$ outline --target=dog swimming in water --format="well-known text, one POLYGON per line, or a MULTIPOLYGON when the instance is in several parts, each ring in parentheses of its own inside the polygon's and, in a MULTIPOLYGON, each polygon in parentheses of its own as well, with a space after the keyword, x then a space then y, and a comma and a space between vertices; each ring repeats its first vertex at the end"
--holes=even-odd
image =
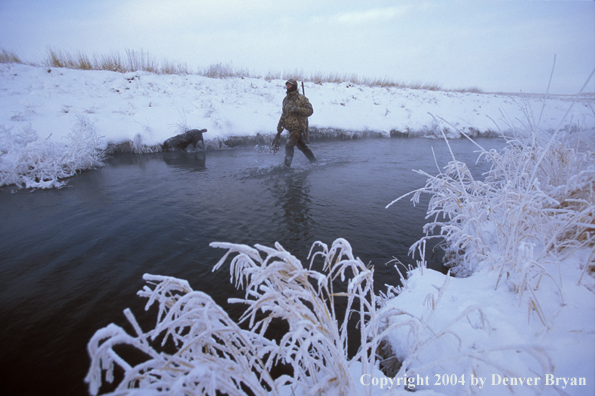
POLYGON ((163 150, 167 150, 176 149, 184 151, 191 143, 194 149, 199 141, 202 142, 202 148, 204 151, 206 147, 204 142, 203 133, 207 132, 207 129, 192 129, 168 139, 164 142, 162 146, 163 150))

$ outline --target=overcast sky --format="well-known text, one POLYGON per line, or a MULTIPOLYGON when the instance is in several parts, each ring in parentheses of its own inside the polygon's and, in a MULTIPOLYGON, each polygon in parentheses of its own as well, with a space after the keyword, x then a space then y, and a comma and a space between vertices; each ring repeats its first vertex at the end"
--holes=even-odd
MULTIPOLYGON (((363 0, 303 0, 297 1, 255 0, 0 0, 0 47, 16 53, 29 62, 45 59, 48 47, 69 51, 81 51, 90 55, 115 51, 123 53, 126 49, 143 50, 156 58, 185 63, 193 70, 217 63, 229 63, 256 73, 302 71, 306 74, 328 73, 374 78, 387 77, 398 82, 438 83, 445 88, 480 88, 487 92, 545 92, 555 57, 556 63, 551 91, 555 93, 577 93, 595 66, 595 0, 572 1, 516 0, 507 1, 467 0, 363 0)), ((595 92, 595 81, 590 81, 589 90, 595 92)))

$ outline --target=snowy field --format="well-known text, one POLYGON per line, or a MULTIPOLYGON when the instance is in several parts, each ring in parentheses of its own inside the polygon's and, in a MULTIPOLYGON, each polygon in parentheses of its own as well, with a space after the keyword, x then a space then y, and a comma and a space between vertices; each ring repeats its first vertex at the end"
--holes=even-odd
MULTIPOLYGON (((326 268, 322 273, 307 270, 309 259, 292 257, 279 246, 271 247, 212 244, 234 256, 230 270, 233 279, 251 293, 246 295, 248 321, 253 320, 254 332, 239 328, 205 295, 191 289, 183 280, 147 275, 149 285, 139 294, 160 307, 159 323, 154 330, 136 328, 133 335, 114 325, 99 330, 89 344, 93 361, 87 378, 92 392, 97 392, 114 364, 125 371, 121 395, 129 382, 147 388, 143 394, 158 394, 157 389, 169 389, 172 393, 212 386, 237 395, 238 378, 256 394, 383 395, 445 395, 594 395, 595 391, 595 158, 594 151, 595 117, 593 97, 582 97, 570 108, 574 98, 464 93, 353 86, 349 84, 306 84, 306 93, 315 109, 310 126, 359 132, 376 131, 388 136, 392 130, 428 137, 460 137, 458 130, 473 134, 503 131, 514 137, 504 152, 484 152, 494 166, 485 180, 476 180, 455 160, 434 175, 421 175, 429 181, 419 192, 431 194, 427 229, 443 236, 454 278, 423 267, 423 239, 414 248, 422 265, 416 269, 397 268, 408 276, 403 285, 383 296, 374 296, 370 271, 343 240, 315 249, 326 268), (362 351, 351 359, 346 352, 346 331, 335 318, 333 279, 345 279, 348 303, 362 318, 362 351), (267 320, 255 315, 259 308, 287 321, 291 329, 278 344, 264 337, 267 320), (111 346, 125 342, 145 352, 149 360, 134 367, 123 361, 111 346), (267 372, 276 357, 293 366, 294 377, 269 378, 267 372), (159 353, 159 342, 164 335, 177 343, 180 353, 174 356, 159 353), (381 349, 380 358, 367 359, 381 349)), ((253 79, 209 79, 204 77, 82 71, 2 64, 0 84, 0 186, 16 183, 28 187, 60 187, 58 177, 101 164, 101 151, 110 143, 133 141, 139 148, 156 145, 188 128, 207 128, 206 141, 274 133, 284 93, 284 82, 253 79)), ((128 319, 135 325, 133 314, 127 310, 128 319)), ((227 266, 226 255, 217 266, 227 266)))

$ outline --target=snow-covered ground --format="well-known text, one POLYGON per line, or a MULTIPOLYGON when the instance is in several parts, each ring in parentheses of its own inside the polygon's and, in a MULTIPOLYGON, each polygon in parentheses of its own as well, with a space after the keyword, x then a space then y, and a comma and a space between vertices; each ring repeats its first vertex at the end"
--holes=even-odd
MULTIPOLYGON (((490 187, 476 199, 490 205, 475 208, 486 218, 475 217, 466 212, 449 226, 454 229, 467 221, 469 226, 460 232, 471 242, 465 248, 483 259, 466 264, 470 269, 468 278, 454 278, 423 268, 413 270, 398 296, 391 298, 383 309, 401 312, 386 323, 395 327, 388 338, 393 354, 407 365, 400 373, 415 375, 415 389, 422 395, 513 395, 593 395, 595 391, 595 282, 587 267, 593 264, 593 186, 595 160, 591 150, 569 167, 548 160, 549 177, 518 191, 510 188, 514 181, 524 187, 530 157, 510 183, 501 183, 502 195, 513 204, 509 208, 498 202, 498 191, 490 187), (574 250, 560 241, 558 223, 567 227, 569 222, 582 230, 576 244, 591 238, 591 242, 574 250), (516 211, 515 202, 525 205, 511 221, 519 225, 510 229, 519 234, 506 240, 509 222, 493 218, 516 211), (583 217, 571 217, 569 207, 577 207, 583 217), (548 204, 536 209, 534 195, 548 204), (530 222, 523 218, 532 209, 536 214, 530 222), (510 258, 519 268, 508 269, 510 258), (561 249, 546 250, 550 242, 561 249), (558 234, 550 241, 549 229, 558 234), (493 201, 486 200, 496 191, 493 201)), ((134 141, 139 145, 154 146, 188 128, 207 128, 206 140, 274 133, 284 95, 284 82, 255 79, 212 79, 191 75, 157 75, 141 72, 124 74, 1 64, 0 73, 0 186, 13 183, 36 187, 60 187, 56 178, 99 164, 102 156, 95 149, 125 141, 134 141), (35 166, 47 173, 30 173, 35 166)), ((594 97, 582 97, 569 109, 574 98, 558 96, 546 99, 535 95, 483 94, 366 87, 347 84, 306 84, 306 92, 315 110, 309 124, 314 128, 331 128, 355 132, 376 131, 388 136, 392 130, 423 136, 437 136, 445 127, 450 137, 459 136, 454 128, 473 133, 524 128, 539 124, 541 132, 561 128, 563 133, 579 135, 583 141, 592 142, 595 129, 594 97)), ((406 395, 398 367, 391 378, 375 371, 365 375, 351 367, 357 389, 383 395, 391 383, 402 382, 388 390, 388 394, 406 395)))
POLYGON ((388 304, 394 308, 411 315, 400 318, 401 322, 410 322, 390 335, 396 356, 400 359, 411 358, 413 371, 429 381, 415 383, 412 389, 430 389, 441 395, 592 395, 595 390, 595 324, 594 281, 586 275, 578 282, 589 259, 589 250, 583 250, 563 262, 551 261, 545 264, 543 284, 533 295, 545 315, 542 319, 531 305, 530 289, 517 294, 506 280, 498 282, 498 271, 484 269, 467 278, 451 278, 432 270, 413 270, 405 284, 405 290, 388 304), (557 279, 544 279, 551 274, 557 279))
MULTIPOLYGON (((59 142, 72 131, 80 116, 88 118, 105 143, 132 140, 139 135, 143 143, 149 145, 159 144, 184 128, 207 128, 206 140, 230 136, 250 136, 259 133, 274 133, 280 114, 281 102, 285 94, 284 81, 247 78, 215 79, 192 75, 158 75, 145 72, 136 72, 124 74, 104 71, 88 71, 29 66, 20 64, 0 64, 0 125, 7 129, 17 130, 30 127, 41 138, 59 142)), ((467 130, 473 128, 481 132, 508 128, 503 118, 525 120, 525 107, 537 121, 544 101, 543 97, 528 95, 525 102, 521 95, 463 93, 392 88, 374 88, 349 84, 326 83, 321 85, 306 82, 305 91, 314 108, 314 113, 310 119, 310 126, 318 128, 333 128, 351 131, 378 131, 388 135, 391 130, 424 134, 434 129, 435 120, 429 113, 443 118, 456 127, 467 130)), ((559 96, 548 99, 541 121, 541 128, 556 129, 572 98, 559 96)), ((593 126, 593 111, 585 98, 574 107, 566 123, 593 126)))
MULTIPOLYGON (((205 139, 208 147, 225 147, 226 138, 274 134, 284 94, 284 81, 249 78, 214 79, 193 75, 160 75, 143 72, 120 73, 104 71, 90 71, 30 66, 22 64, 0 64, 0 185, 16 184, 28 187, 45 188, 60 187, 64 183, 58 180, 72 175, 77 171, 101 164, 101 156, 95 149, 105 150, 109 144, 128 142, 135 152, 152 151, 167 139, 188 129, 208 129, 205 139)), ((546 130, 560 127, 586 129, 593 128, 593 97, 582 97, 573 107, 569 116, 563 118, 573 98, 558 96, 546 99, 535 95, 480 94, 359 86, 347 83, 305 84, 305 90, 315 110, 309 122, 313 130, 333 129, 346 133, 377 132, 389 137, 391 131, 421 136, 440 136, 440 130, 446 130, 449 137, 461 137, 456 128, 471 135, 508 130, 520 120, 528 120, 546 130)))

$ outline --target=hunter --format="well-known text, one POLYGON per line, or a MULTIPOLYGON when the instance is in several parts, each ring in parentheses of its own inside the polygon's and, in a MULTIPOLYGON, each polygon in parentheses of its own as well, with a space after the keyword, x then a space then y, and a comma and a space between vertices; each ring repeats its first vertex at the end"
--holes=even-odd
POLYGON ((273 141, 273 147, 278 147, 280 143, 280 135, 284 129, 289 130, 289 136, 285 147, 286 151, 285 162, 285 167, 290 167, 293 159, 294 151, 295 146, 304 153, 307 158, 312 162, 316 162, 316 159, 304 140, 303 136, 306 132, 308 128, 308 117, 313 114, 313 108, 308 99, 303 95, 299 93, 297 81, 293 79, 289 79, 286 83, 287 94, 282 103, 282 113, 277 128, 277 134, 273 141))

